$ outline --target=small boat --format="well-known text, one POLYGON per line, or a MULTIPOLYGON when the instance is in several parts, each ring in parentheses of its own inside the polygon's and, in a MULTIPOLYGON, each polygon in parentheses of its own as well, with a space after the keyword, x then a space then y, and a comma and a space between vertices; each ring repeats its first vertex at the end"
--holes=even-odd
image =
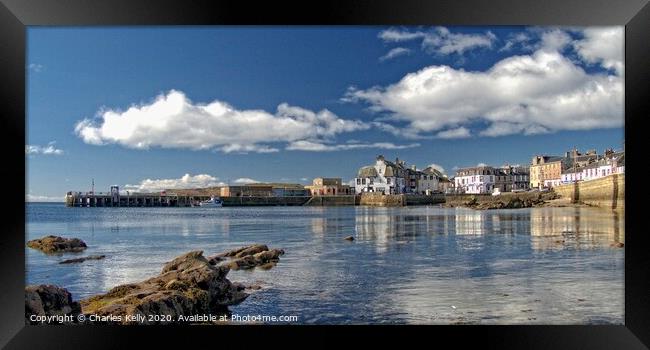
POLYGON ((199 204, 199 206, 204 207, 222 207, 223 205, 223 201, 218 197, 211 197, 210 199, 205 201, 201 201, 199 204))

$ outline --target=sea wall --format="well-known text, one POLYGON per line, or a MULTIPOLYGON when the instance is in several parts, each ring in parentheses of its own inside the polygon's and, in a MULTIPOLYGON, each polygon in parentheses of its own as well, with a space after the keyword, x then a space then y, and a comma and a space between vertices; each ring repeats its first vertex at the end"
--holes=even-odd
POLYGON ((580 202, 591 205, 618 210, 624 210, 625 194, 625 174, 613 174, 599 179, 575 182, 575 184, 569 184, 554 187, 554 191, 563 198, 569 198, 575 202, 580 202))
POLYGON ((298 196, 276 197, 247 196, 246 196, 239 197, 220 197, 223 201, 223 206, 300 206, 305 204, 311 197, 298 196))
POLYGON ((405 195, 406 205, 410 206, 413 205, 426 205, 444 203, 445 199, 443 194, 423 195, 420 194, 416 195, 411 194, 409 195, 405 195))
POLYGON ((376 206, 395 206, 418 205, 424 205, 435 204, 444 202, 444 196, 440 195, 418 195, 412 194, 406 195, 402 194, 394 195, 386 195, 379 193, 363 193, 360 197, 359 205, 376 206))
POLYGON ((350 195, 344 195, 340 196, 314 196, 303 205, 307 206, 353 206, 359 204, 360 196, 350 195))

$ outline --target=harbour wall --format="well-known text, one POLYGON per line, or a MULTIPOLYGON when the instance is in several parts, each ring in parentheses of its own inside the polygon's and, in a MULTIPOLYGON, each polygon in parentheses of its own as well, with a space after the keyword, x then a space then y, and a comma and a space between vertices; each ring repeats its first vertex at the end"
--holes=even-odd
POLYGON ((314 196, 310 199, 303 205, 308 206, 350 206, 359 205, 360 201, 360 196, 350 195, 344 195, 340 196, 314 196))
POLYGON ((224 207, 231 206, 301 206, 308 202, 313 197, 305 196, 285 196, 281 197, 269 196, 265 197, 259 196, 241 196, 239 197, 221 197, 224 207))
POLYGON ((379 193, 364 193, 360 196, 359 205, 374 206, 396 206, 419 205, 426 205, 444 203, 445 200, 443 195, 421 195, 411 194, 407 195, 403 194, 390 195, 386 195, 379 193))
POLYGON ((602 178, 593 180, 580 181, 573 184, 562 185, 554 187, 554 191, 563 198, 569 198, 574 202, 580 202, 591 205, 617 210, 624 210, 625 194, 625 174, 613 174, 602 178))

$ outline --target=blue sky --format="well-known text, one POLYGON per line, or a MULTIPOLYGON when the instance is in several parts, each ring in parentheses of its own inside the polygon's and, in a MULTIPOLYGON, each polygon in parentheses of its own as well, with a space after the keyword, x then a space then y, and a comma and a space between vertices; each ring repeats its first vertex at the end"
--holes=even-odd
POLYGON ((574 146, 580 149, 623 147, 623 28, 469 27, 385 27, 124 27, 64 28, 32 27, 28 28, 27 77, 27 200, 60 200, 67 190, 89 190, 93 178, 98 192, 114 184, 142 191, 173 186, 186 187, 255 181, 307 182, 318 176, 353 178, 360 166, 372 163, 377 154, 403 159, 422 168, 434 163, 453 175, 454 168, 479 164, 528 163, 534 154, 560 154, 574 146))

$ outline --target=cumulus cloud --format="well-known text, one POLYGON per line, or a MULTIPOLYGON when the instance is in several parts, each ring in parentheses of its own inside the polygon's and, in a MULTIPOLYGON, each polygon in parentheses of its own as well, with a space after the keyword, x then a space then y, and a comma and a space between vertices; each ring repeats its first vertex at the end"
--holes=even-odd
POLYGON ((624 39, 624 27, 590 27, 581 31, 584 38, 573 43, 573 46, 579 55, 586 61, 593 64, 599 64, 606 68, 615 70, 619 75, 623 75, 624 61, 624 49, 623 45, 624 39))
POLYGON ((250 178, 239 178, 235 180, 234 179, 234 183, 239 184, 247 184, 257 183, 261 182, 250 178))
POLYGON ((225 184, 215 177, 205 174, 194 175, 186 174, 180 178, 172 179, 145 179, 136 185, 128 184, 124 186, 126 190, 142 192, 155 192, 167 189, 183 189, 200 188, 220 186, 224 186, 225 184))
POLYGON ((522 123, 498 122, 494 122, 487 128, 479 133, 482 136, 496 137, 517 134, 531 135, 548 133, 550 131, 548 129, 542 126, 536 125, 529 125, 522 123))
POLYGON ((61 155, 65 152, 61 149, 56 148, 55 143, 57 142, 53 141, 46 146, 32 145, 26 145, 25 150, 26 155, 35 155, 39 154, 44 155, 61 155))
POLYGON ((25 201, 28 202, 64 202, 65 198, 64 196, 55 197, 53 196, 46 196, 40 195, 26 194, 25 201))
POLYGON ((398 145, 388 142, 362 143, 332 144, 328 144, 319 142, 307 141, 297 141, 290 143, 286 150, 305 151, 339 151, 343 150, 366 149, 376 148, 377 149, 387 149, 392 150, 412 148, 421 146, 419 145, 421 144, 415 143, 404 145, 398 145))
MULTIPOLYGON (((576 63, 562 55, 558 50, 571 46, 571 39, 566 33, 559 30, 551 30, 541 34, 537 50, 528 55, 517 55, 504 58, 485 71, 468 71, 443 65, 432 65, 404 76, 400 81, 384 87, 377 86, 366 89, 349 88, 342 100, 368 103, 371 111, 387 113, 391 120, 407 122, 411 134, 434 133, 436 137, 445 138, 470 137, 470 131, 466 128, 476 122, 488 123, 488 127, 477 134, 484 136, 500 136, 519 133, 536 134, 561 130, 583 130, 601 128, 621 127, 623 123, 623 82, 620 74, 588 73, 576 63)), ((617 67, 616 56, 608 51, 594 53, 585 42, 578 45, 590 57, 599 57, 603 65, 617 67)), ((612 40, 608 44, 622 49, 623 42, 612 40)), ((592 33, 584 38, 597 36, 592 33)))
POLYGON ((394 125, 387 123, 379 121, 375 121, 370 124, 374 127, 382 131, 390 133, 396 136, 405 138, 410 139, 421 139, 425 137, 418 132, 418 131, 408 127, 398 127, 394 125))
POLYGON ((279 149, 265 145, 251 144, 228 144, 217 149, 225 153, 247 153, 251 152, 258 153, 274 153, 279 151, 279 149))
POLYGON ((159 96, 152 102, 132 106, 125 111, 106 109, 101 110, 95 119, 83 119, 75 125, 75 132, 86 143, 95 145, 116 144, 135 149, 147 149, 151 147, 178 148, 197 150, 214 149, 226 152, 276 152, 277 148, 267 145, 276 142, 291 142, 301 140, 318 140, 332 137, 341 133, 368 129, 369 126, 357 120, 342 119, 326 109, 316 112, 282 103, 274 114, 261 110, 239 110, 224 102, 216 100, 207 104, 199 104, 191 102, 182 91, 173 90, 159 96))
POLYGON ((532 38, 528 33, 524 32, 513 33, 509 34, 505 42, 504 46, 499 49, 500 52, 513 50, 511 49, 515 48, 519 48, 523 50, 529 51, 533 49, 531 42, 532 38))
POLYGON ((384 61, 400 56, 407 55, 411 53, 411 49, 400 47, 399 47, 391 49, 386 55, 380 57, 379 59, 380 61, 384 61))
POLYGON ((416 40, 421 40, 421 47, 425 52, 446 55, 454 53, 462 54, 467 51, 478 48, 491 48, 497 38, 492 32, 488 31, 484 34, 475 34, 453 33, 444 27, 436 27, 426 31, 410 31, 406 29, 390 28, 379 33, 377 36, 385 42, 402 42, 416 40))
POLYGON ((471 132, 467 128, 463 127, 457 127, 459 128, 455 128, 442 131, 438 132, 436 135, 437 138, 446 139, 448 139, 467 138, 471 136, 471 132))
POLYGON ((28 65, 28 69, 36 73, 38 73, 44 70, 44 66, 40 64, 32 63, 28 65))

